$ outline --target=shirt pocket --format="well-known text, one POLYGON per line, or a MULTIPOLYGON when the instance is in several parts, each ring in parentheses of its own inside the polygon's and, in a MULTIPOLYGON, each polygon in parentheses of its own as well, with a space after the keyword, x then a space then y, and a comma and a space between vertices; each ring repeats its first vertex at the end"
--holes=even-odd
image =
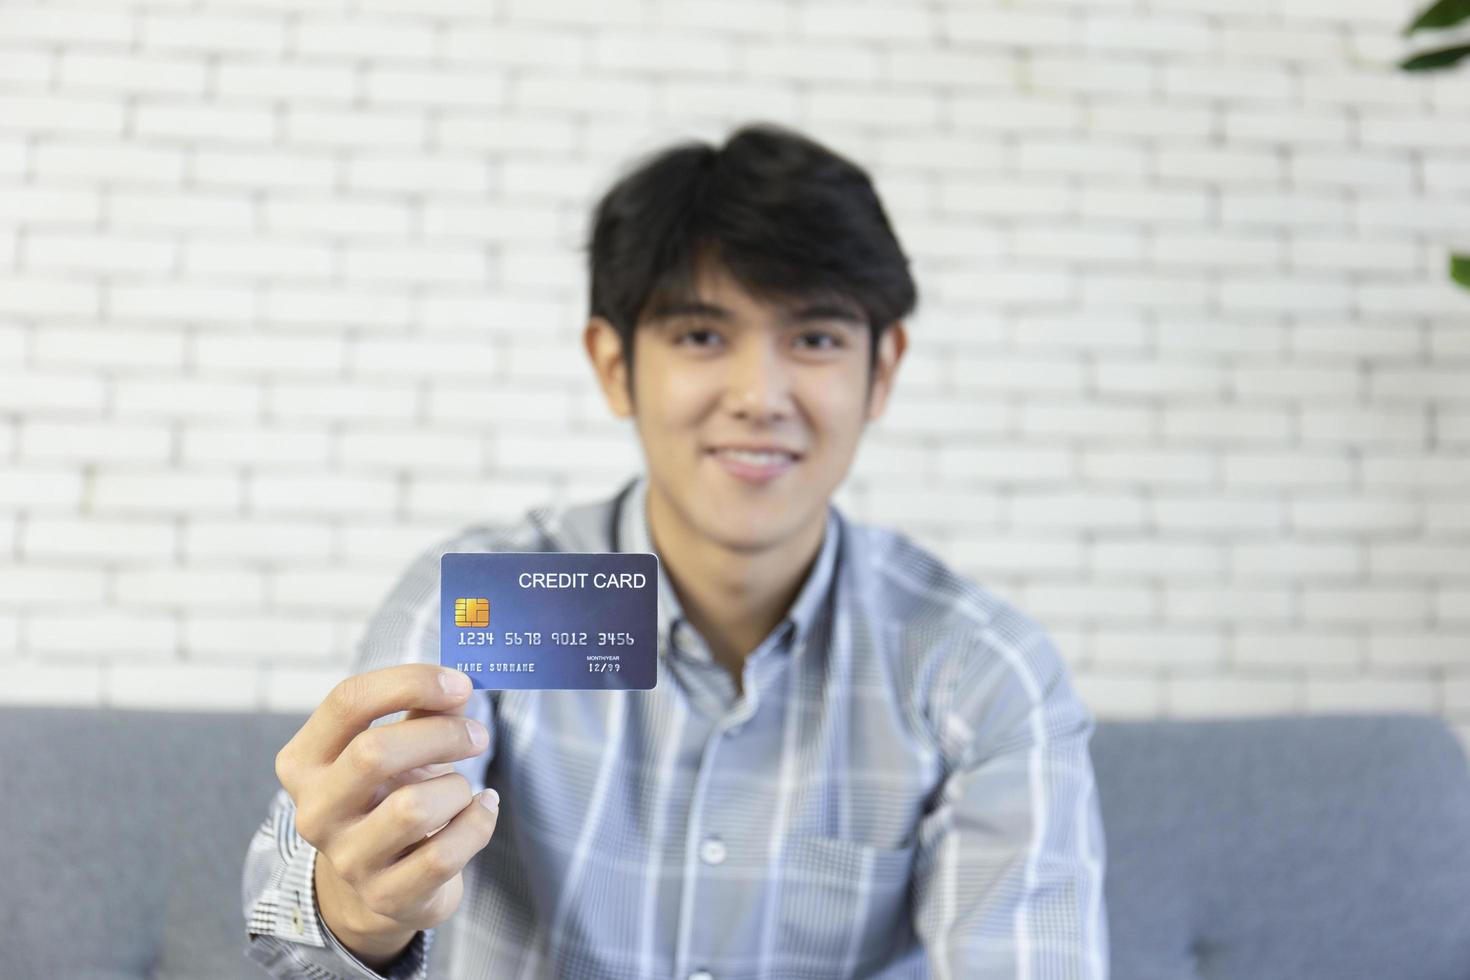
POLYGON ((791 958, 790 968, 803 976, 842 977, 860 975, 886 960, 896 945, 906 945, 912 932, 909 886, 917 843, 897 848, 877 847, 843 839, 799 834, 788 837, 784 853, 784 873, 780 887, 777 930, 781 950, 791 958))

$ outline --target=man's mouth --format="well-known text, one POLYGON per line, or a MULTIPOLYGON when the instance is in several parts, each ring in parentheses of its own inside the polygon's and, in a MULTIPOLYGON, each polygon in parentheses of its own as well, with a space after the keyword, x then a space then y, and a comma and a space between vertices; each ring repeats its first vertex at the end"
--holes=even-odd
POLYGON ((773 480, 791 469, 802 458, 800 453, 777 446, 736 446, 728 445, 712 447, 707 450, 708 455, 729 474, 744 482, 752 484, 763 484, 773 480))
POLYGON ((799 454, 779 449, 765 449, 757 450, 728 447, 715 447, 710 453, 720 457, 757 466, 769 466, 787 462, 792 462, 799 458, 799 454))

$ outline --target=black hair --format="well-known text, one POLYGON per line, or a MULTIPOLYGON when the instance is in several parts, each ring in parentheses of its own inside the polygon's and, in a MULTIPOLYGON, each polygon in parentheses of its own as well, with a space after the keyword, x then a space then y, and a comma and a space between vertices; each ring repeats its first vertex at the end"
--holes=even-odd
POLYGON ((719 149, 701 140, 685 141, 643 158, 605 193, 595 208, 589 242, 590 314, 608 319, 620 336, 631 391, 634 330, 640 321, 693 296, 696 272, 705 257, 719 262, 746 291, 769 300, 825 299, 859 307, 870 331, 869 386, 882 331, 914 310, 918 295, 904 255, 866 171, 804 135, 771 123, 752 123, 737 129, 719 149))

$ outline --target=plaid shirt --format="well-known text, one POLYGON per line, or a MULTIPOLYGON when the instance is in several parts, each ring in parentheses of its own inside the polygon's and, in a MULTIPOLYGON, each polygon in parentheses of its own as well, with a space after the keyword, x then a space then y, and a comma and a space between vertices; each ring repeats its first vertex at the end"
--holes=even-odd
MULTIPOLYGON (((1095 721, 1076 694, 1062 657, 1040 625, 894 530, 857 524, 829 504, 822 550, 786 617, 745 660, 742 696, 682 612, 659 563, 659 684, 652 691, 496 691, 475 694, 468 713, 487 722, 493 737, 484 755, 456 764, 475 790, 492 784, 503 799, 494 839, 465 867, 463 904, 447 924, 418 934, 387 977, 428 977, 428 949, 439 935, 434 965, 456 980, 552 977, 705 980, 848 977, 1107 978, 1109 951, 1103 888, 1105 844, 1088 745, 1095 721)), ((374 616, 359 649, 357 672, 415 660, 438 663, 438 558, 447 551, 652 552, 646 520, 646 477, 639 476, 609 500, 528 511, 513 527, 468 527, 417 558, 374 616)), ((318 916, 312 889, 315 850, 295 833, 291 799, 281 790, 248 849, 242 895, 250 939, 244 952, 277 977, 380 978, 341 946, 318 916)))

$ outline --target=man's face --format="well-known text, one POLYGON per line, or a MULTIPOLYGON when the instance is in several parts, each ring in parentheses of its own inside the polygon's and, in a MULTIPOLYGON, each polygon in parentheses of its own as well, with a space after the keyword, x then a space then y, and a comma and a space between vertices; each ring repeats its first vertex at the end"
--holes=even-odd
POLYGON ((595 318, 586 340, 612 407, 619 416, 633 415, 647 460, 651 492, 697 533, 732 550, 756 552, 776 546, 824 519, 828 500, 848 472, 866 422, 881 415, 905 341, 901 322, 884 332, 869 394, 869 332, 856 303, 809 302, 767 303, 747 292, 717 264, 705 263, 697 276, 695 299, 665 315, 640 322, 634 333, 633 400, 627 400, 623 360, 607 348, 611 325, 595 318), (774 456, 743 456, 730 450, 739 448, 772 450, 774 456))

